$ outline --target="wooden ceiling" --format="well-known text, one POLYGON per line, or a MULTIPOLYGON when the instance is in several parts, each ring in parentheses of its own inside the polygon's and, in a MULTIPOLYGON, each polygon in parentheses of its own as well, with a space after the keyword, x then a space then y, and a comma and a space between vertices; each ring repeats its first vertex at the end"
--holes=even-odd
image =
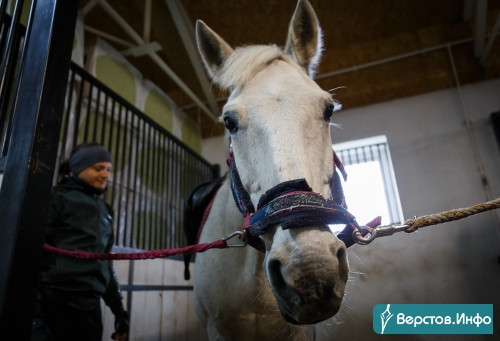
MULTIPOLYGON (((375 1, 357 0, 310 0, 317 13, 323 32, 324 52, 316 77, 317 83, 325 90, 337 88, 334 96, 341 102, 343 110, 452 87, 456 85, 455 68, 460 85, 500 77, 500 39, 494 34, 495 22, 500 22, 500 0, 379 0, 375 1)), ((223 134, 223 126, 216 120, 227 94, 208 83, 195 49, 194 27, 196 19, 201 19, 217 32, 232 46, 273 43, 284 46, 288 24, 296 5, 295 0, 82 0, 80 6, 85 16, 86 38, 96 35, 103 37, 119 51, 123 51, 127 58, 145 77, 158 85, 178 106, 200 124, 204 138, 223 134)))

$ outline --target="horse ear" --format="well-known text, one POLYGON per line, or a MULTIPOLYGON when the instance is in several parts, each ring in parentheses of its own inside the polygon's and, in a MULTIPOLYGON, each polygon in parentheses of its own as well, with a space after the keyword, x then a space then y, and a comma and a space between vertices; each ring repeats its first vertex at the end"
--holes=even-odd
POLYGON ((210 28, 202 21, 198 20, 196 23, 196 38, 198 50, 202 58, 204 64, 211 79, 214 79, 223 62, 233 53, 233 50, 229 44, 224 41, 221 37, 210 28))
POLYGON ((316 66, 318 65, 322 50, 322 44, 321 29, 315 13, 310 3, 306 0, 299 0, 289 26, 288 34, 285 49, 285 53, 293 57, 308 73, 310 77, 314 76, 316 66))

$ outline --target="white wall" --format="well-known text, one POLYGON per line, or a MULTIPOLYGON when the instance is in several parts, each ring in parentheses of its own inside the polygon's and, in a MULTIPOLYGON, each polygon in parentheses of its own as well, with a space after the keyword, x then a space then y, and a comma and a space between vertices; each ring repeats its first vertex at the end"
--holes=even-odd
MULTIPOLYGON (((145 291, 132 291, 132 308, 129 312, 131 318, 129 341, 203 341, 207 340, 207 336, 194 311, 193 290, 145 290, 145 291)), ((193 286, 193 278, 188 281, 184 280, 184 265, 182 261, 167 259, 153 259, 151 260, 136 260, 133 266, 133 285, 140 286, 193 286)), ((110 336, 114 330, 114 316, 101 300, 104 327, 102 340, 111 340, 110 336)), ((123 285, 128 283, 130 267, 130 261, 126 260, 114 261, 114 267, 119 283, 123 285)), ((122 292, 124 298, 123 302, 126 309, 129 298, 126 292, 122 292)), ((191 277, 194 272, 193 263, 190 267, 191 277)))
MULTIPOLYGON (((455 222, 426 227, 415 233, 395 235, 378 240, 367 246, 354 245, 348 252, 352 271, 343 308, 336 318, 340 325, 329 320, 318 327, 317 340, 368 340, 380 338, 372 331, 372 309, 378 303, 495 303, 495 316, 500 316, 500 238, 499 213, 482 214, 455 222)), ((464 125, 463 110, 457 88, 335 113, 333 120, 343 126, 335 130, 334 143, 383 134, 387 135, 404 215, 408 218, 474 205, 486 200, 473 148, 464 125)), ((491 113, 500 110, 500 79, 462 87, 464 103, 471 120, 493 198, 500 198, 500 150, 497 144, 488 118, 491 113)), ((224 147, 216 148, 217 142, 223 147, 223 138, 208 140, 203 156, 214 163, 225 159, 224 147)), ((446 337, 424 335, 404 337, 413 340, 446 339, 446 337)), ((454 340, 467 339, 490 339, 485 336, 466 337, 456 336, 454 340)), ((500 324, 496 323, 495 334, 500 334, 500 324)))
POLYGON ((221 176, 222 175, 229 170, 226 162, 226 160, 228 153, 228 141, 226 137, 220 136, 204 139, 203 138, 202 145, 202 157, 214 164, 219 164, 221 176))

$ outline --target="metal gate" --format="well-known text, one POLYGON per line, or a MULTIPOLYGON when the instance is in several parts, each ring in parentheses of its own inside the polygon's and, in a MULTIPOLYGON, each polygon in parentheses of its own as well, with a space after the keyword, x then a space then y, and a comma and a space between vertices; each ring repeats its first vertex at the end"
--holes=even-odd
POLYGON ((60 114, 63 110, 71 52, 77 12, 78 1, 55 0, 31 1, 26 23, 21 23, 24 1, 11 1, 12 7, 8 5, 8 1, 2 0, 0 4, 0 104, 0 171, 2 178, 0 194, 0 334, 4 340, 28 340, 30 334, 35 294, 37 287, 44 228, 40 222, 46 220, 55 162, 60 124, 60 114))
POLYGON ((77 13, 78 1, 56 0, 31 0, 27 22, 22 22, 24 0, 12 1, 0 0, 0 233, 0 335, 7 340, 29 340, 35 294, 37 290, 44 231, 51 189, 56 179, 58 165, 67 158, 75 145, 84 142, 97 142, 103 144, 112 153, 114 170, 106 198, 115 210, 115 222, 116 245, 144 249, 168 248, 186 245, 182 228, 182 211, 184 198, 197 184, 216 178, 219 172, 217 167, 210 165, 180 141, 76 65, 69 64, 77 13))
POLYGON ((68 158, 74 146, 83 142, 96 142, 102 144, 112 153, 113 167, 110 184, 105 197, 107 202, 112 205, 115 213, 114 226, 117 246, 148 250, 181 247, 187 245, 183 229, 183 212, 184 200, 193 188, 200 184, 217 178, 219 174, 218 167, 210 164, 177 138, 123 99, 113 91, 73 62, 70 71, 66 104, 61 131, 61 142, 58 155, 59 163, 68 158))

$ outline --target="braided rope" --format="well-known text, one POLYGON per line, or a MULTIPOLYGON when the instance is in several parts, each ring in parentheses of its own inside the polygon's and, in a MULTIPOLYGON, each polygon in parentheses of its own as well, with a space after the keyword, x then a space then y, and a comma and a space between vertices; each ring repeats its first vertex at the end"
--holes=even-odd
MULTIPOLYGON (((128 260, 135 259, 145 259, 164 258, 183 253, 194 253, 203 252, 213 248, 222 249, 228 247, 226 240, 223 239, 208 243, 192 245, 181 248, 157 250, 133 253, 91 253, 87 252, 66 250, 57 248, 48 244, 43 245, 44 250, 50 252, 61 255, 84 259, 128 260)), ((404 224, 408 226, 405 231, 409 233, 413 232, 422 227, 458 220, 477 214, 500 208, 500 198, 465 208, 451 210, 431 215, 427 215, 412 219, 407 220, 404 224)))
POLYGON ((497 199, 465 208, 451 210, 431 215, 427 215, 414 219, 409 219, 404 224, 409 226, 406 230, 407 233, 413 232, 422 227, 439 224, 452 221, 458 220, 480 213, 500 208, 500 198, 497 199))

